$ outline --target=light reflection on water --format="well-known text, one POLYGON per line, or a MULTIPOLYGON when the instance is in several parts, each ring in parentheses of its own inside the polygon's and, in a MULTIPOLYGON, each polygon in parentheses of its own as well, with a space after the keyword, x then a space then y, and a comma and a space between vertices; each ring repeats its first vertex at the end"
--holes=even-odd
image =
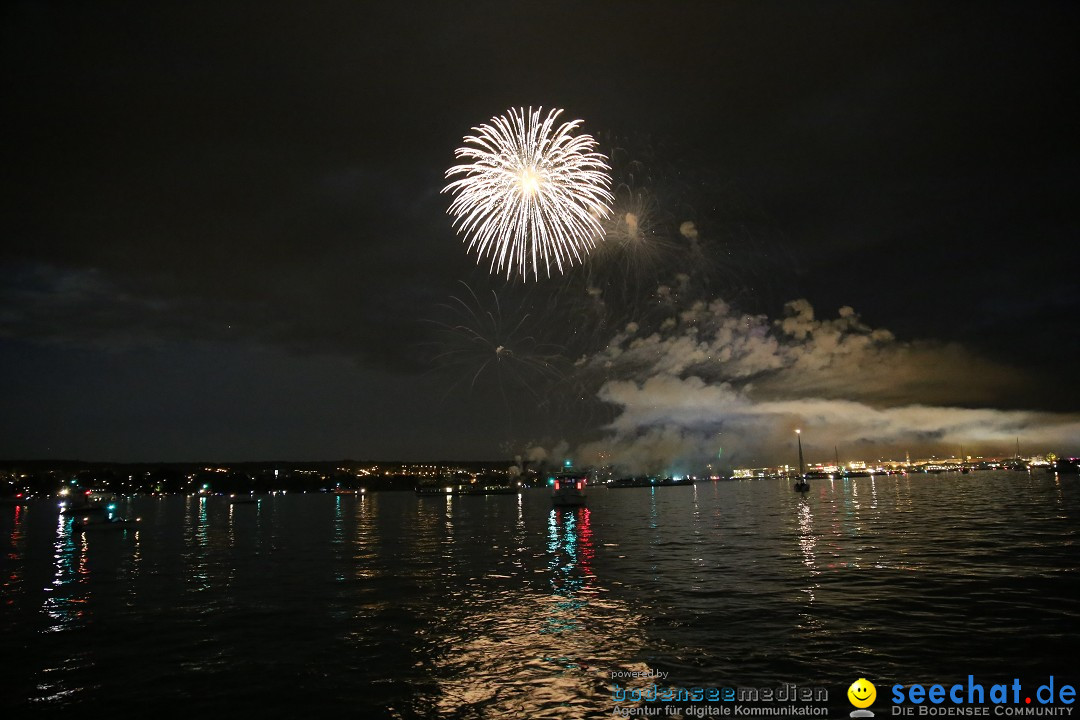
POLYGON ((208 504, 211 499, 201 495, 190 499, 188 510, 185 514, 185 551, 183 555, 184 564, 188 568, 187 581, 189 593, 201 593, 210 589, 209 567, 207 553, 209 542, 208 504))
POLYGON ((245 710, 302 716, 336 712, 398 718, 610 717, 611 671, 663 668, 676 684, 826 684, 841 692, 858 675, 910 681, 971 673, 1068 676, 1072 667, 1072 629, 1080 622, 1080 565, 1075 550, 1080 517, 1080 481, 1076 476, 976 473, 966 476, 899 476, 812 481, 810 493, 793 493, 784 481, 706 483, 689 487, 593 490, 586 509, 553 509, 543 490, 515 496, 309 495, 265 497, 258 505, 230 506, 224 498, 138 498, 122 502, 121 515, 144 517, 139 531, 76 534, 52 502, 0 510, 0 537, 5 538, 0 632, 15 651, 3 660, 16 706, 80 707, 87 702, 159 703, 194 714, 242 701, 245 710))
MULTIPOLYGON (((590 508, 554 508, 548 511, 546 553, 511 561, 512 575, 492 573, 472 579, 470 592, 456 599, 469 611, 462 615, 446 607, 447 614, 455 618, 454 627, 441 628, 442 646, 434 651, 440 659, 431 670, 438 679, 436 692, 421 700, 421 710, 430 702, 430 713, 445 717, 470 717, 475 711, 486 717, 580 718, 605 716, 610 713, 610 688, 605 678, 612 669, 626 667, 644 671, 642 663, 628 662, 639 649, 641 630, 637 616, 626 604, 607 595, 592 566, 596 550, 590 508), (544 562, 543 583, 539 585, 521 573, 536 560, 544 562)), ((525 546, 511 546, 505 549, 515 556, 530 552, 525 546)))
POLYGON ((45 587, 47 595, 43 603, 43 611, 53 622, 48 628, 47 632, 59 632, 81 619, 83 615, 86 602, 86 577, 89 571, 87 563, 87 538, 85 533, 75 534, 71 527, 71 519, 59 514, 53 548, 54 573, 51 587, 45 587), (76 583, 83 585, 84 593, 79 593, 76 583))
POLYGON ((20 505, 16 505, 11 509, 12 513, 11 529, 7 537, 7 547, 4 553, 3 580, 2 586, 3 594, 3 604, 10 606, 15 605, 23 580, 23 557, 25 553, 26 534, 23 526, 27 511, 25 507, 20 505))
POLYGON ((356 503, 356 524, 355 547, 353 555, 355 571, 355 577, 359 579, 373 579, 379 577, 380 569, 378 561, 379 553, 380 539, 376 516, 377 495, 363 494, 356 503))
MULTIPOLYGON (((45 634, 57 634, 81 630, 92 618, 89 554, 90 540, 88 533, 75 532, 72 528, 72 518, 59 514, 52 546, 52 580, 43 590, 42 615, 48 619, 48 624, 40 631, 45 634)), ((85 648, 79 648, 59 659, 55 665, 47 665, 37 670, 32 701, 43 704, 49 704, 68 699, 73 699, 87 689, 78 682, 78 678, 93 670, 94 662, 91 651, 85 648)))

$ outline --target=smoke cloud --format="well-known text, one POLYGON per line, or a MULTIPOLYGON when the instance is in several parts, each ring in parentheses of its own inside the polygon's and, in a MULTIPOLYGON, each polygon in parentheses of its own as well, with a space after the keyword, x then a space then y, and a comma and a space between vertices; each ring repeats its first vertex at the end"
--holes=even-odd
POLYGON ((613 465, 627 472, 697 472, 711 466, 780 464, 794 461, 794 429, 801 428, 808 461, 831 459, 836 445, 846 457, 872 459, 958 452, 961 443, 969 454, 993 455, 1010 452, 1018 435, 1030 452, 1071 451, 1080 435, 1080 415, 996 409, 992 405, 1003 396, 1022 394, 1028 379, 1011 369, 976 356, 957 345, 928 342, 901 342, 886 330, 868 327, 851 307, 842 307, 835 318, 817 320, 811 303, 801 299, 787 303, 782 318, 740 314, 723 301, 697 302, 647 335, 635 324, 630 324, 604 349, 579 364, 598 378, 598 398, 618 412, 601 439, 581 445, 575 454, 582 464, 613 465))

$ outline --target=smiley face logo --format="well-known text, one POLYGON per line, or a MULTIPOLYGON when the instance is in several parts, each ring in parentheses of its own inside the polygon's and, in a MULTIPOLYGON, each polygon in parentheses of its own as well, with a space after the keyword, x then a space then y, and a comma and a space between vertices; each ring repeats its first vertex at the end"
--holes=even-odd
POLYGON ((849 687, 847 695, 851 704, 857 708, 866 708, 873 704, 876 698, 876 690, 875 686, 864 678, 860 678, 849 687))

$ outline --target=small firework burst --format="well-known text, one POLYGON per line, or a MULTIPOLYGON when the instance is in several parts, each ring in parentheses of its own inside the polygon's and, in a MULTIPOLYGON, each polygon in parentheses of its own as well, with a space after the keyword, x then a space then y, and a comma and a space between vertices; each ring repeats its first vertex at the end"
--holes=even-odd
POLYGON ((479 384, 491 382, 504 394, 506 385, 526 390, 536 398, 541 396, 546 385, 561 378, 565 362, 562 346, 542 340, 539 334, 541 328, 522 300, 506 315, 500 297, 493 291, 489 299, 482 300, 472 288, 463 283, 465 293, 451 297, 441 308, 442 319, 429 321, 435 330, 435 353, 431 359, 434 365, 449 371, 472 390, 479 384))

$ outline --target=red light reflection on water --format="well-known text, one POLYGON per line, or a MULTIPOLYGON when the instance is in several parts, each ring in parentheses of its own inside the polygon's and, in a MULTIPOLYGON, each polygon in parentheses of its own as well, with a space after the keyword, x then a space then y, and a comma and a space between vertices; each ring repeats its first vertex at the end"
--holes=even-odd
POLYGON ((22 583, 21 559, 25 537, 23 523, 26 513, 25 509, 20 505, 15 505, 13 526, 9 538, 9 551, 6 558, 11 562, 11 569, 2 586, 4 591, 5 605, 11 606, 15 604, 16 590, 22 583))

